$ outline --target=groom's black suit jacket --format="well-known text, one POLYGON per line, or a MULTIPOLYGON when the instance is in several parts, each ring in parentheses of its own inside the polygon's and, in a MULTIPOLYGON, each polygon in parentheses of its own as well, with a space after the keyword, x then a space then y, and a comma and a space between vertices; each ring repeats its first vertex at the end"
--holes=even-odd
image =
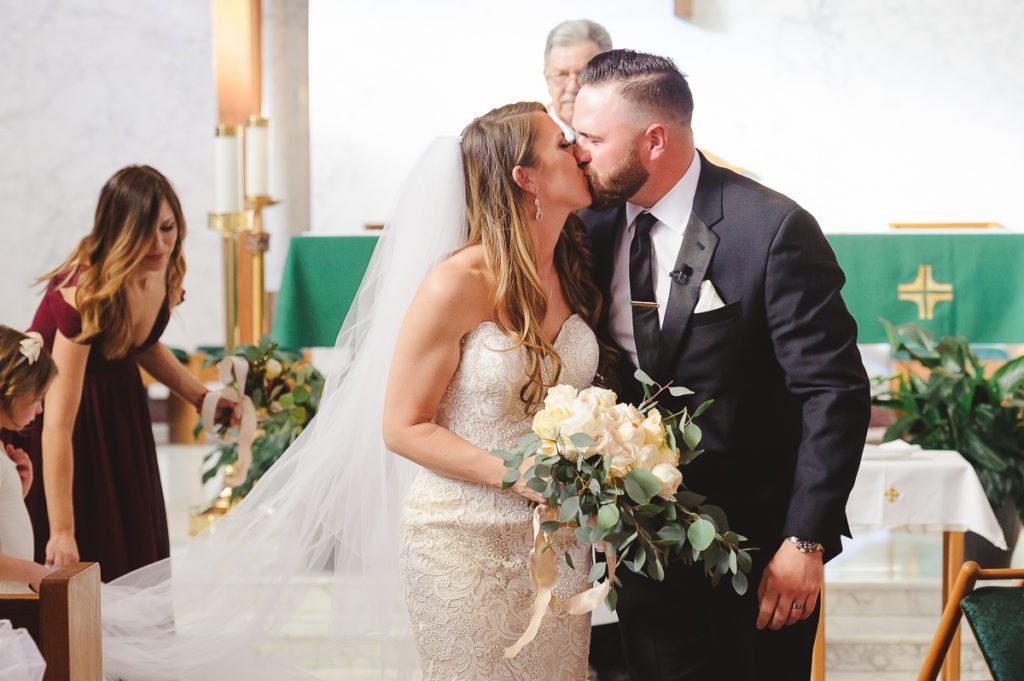
MULTIPOLYGON (((693 408, 711 397, 716 401, 697 421, 703 432, 703 455, 683 469, 685 485, 727 510, 732 528, 761 548, 759 566, 771 558, 785 536, 797 536, 823 543, 828 558, 841 551, 840 534, 849 534, 844 508, 857 473, 869 418, 869 385, 856 344, 856 326, 839 293, 846 280, 814 217, 791 200, 749 179, 702 159, 695 199, 675 268, 679 274, 673 284, 661 331, 656 366, 643 368, 660 384, 671 380, 696 392, 692 396, 662 400, 664 406, 693 408), (709 312, 693 314, 702 280, 711 280, 726 306, 709 312)), ((601 214, 585 211, 599 283, 608 304, 615 244, 626 223, 624 207, 601 214)), ((633 364, 623 355, 619 380, 622 397, 639 400, 633 364)), ((602 331, 608 339, 606 314, 602 331)))

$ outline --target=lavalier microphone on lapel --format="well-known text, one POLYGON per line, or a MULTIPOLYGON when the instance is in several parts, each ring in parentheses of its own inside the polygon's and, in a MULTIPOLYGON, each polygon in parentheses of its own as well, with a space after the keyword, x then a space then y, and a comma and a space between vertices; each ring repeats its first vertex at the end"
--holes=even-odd
POLYGON ((693 269, 688 265, 684 265, 680 268, 669 273, 669 277, 676 283, 680 285, 685 285, 688 283, 689 279, 693 272, 693 269))

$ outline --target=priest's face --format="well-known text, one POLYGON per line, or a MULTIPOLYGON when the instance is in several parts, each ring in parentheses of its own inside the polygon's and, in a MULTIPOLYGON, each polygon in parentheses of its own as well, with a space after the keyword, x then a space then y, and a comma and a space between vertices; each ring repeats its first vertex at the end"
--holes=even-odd
POLYGON ((587 175, 595 209, 603 209, 621 205, 633 197, 647 182, 649 175, 641 157, 640 150, 644 130, 627 108, 627 104, 617 92, 614 85, 587 86, 581 89, 576 101, 573 126, 577 133, 576 159, 587 175))
POLYGON ((552 104, 558 117, 567 125, 571 124, 574 112, 574 103, 580 88, 577 79, 580 72, 590 59, 601 51, 597 43, 588 40, 572 45, 553 46, 548 54, 545 77, 552 104))

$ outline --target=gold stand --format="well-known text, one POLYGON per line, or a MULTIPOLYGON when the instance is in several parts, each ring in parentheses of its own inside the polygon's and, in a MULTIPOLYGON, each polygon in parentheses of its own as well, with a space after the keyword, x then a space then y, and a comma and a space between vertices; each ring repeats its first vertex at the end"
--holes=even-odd
POLYGON ((826 649, 825 622, 825 585, 823 578, 818 601, 819 617, 815 641, 812 654, 812 660, 811 677, 812 681, 824 681, 825 677, 826 663, 825 659, 826 649))
POLYGON ((258 343, 261 336, 269 331, 266 312, 266 297, 264 271, 264 254, 269 245, 269 236, 263 229, 262 211, 266 207, 276 205, 280 203, 267 196, 250 196, 245 198, 253 217, 250 230, 251 234, 246 246, 246 250, 251 256, 251 316, 250 323, 252 343, 258 343))
POLYGON ((239 341, 237 298, 237 260, 236 239, 238 234, 251 228, 253 221, 253 211, 244 211, 229 213, 210 213, 208 219, 208 226, 222 235, 223 244, 225 298, 225 351, 232 351, 239 341))

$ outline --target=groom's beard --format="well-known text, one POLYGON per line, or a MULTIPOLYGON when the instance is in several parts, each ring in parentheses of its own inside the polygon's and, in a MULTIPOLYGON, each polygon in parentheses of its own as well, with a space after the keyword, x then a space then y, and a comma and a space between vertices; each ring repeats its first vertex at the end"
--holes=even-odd
POLYGON ((649 179, 649 173, 642 165, 639 158, 637 143, 633 143, 622 160, 604 177, 597 175, 588 165, 585 174, 593 201, 591 208, 595 210, 604 210, 621 206, 639 191, 649 179))

